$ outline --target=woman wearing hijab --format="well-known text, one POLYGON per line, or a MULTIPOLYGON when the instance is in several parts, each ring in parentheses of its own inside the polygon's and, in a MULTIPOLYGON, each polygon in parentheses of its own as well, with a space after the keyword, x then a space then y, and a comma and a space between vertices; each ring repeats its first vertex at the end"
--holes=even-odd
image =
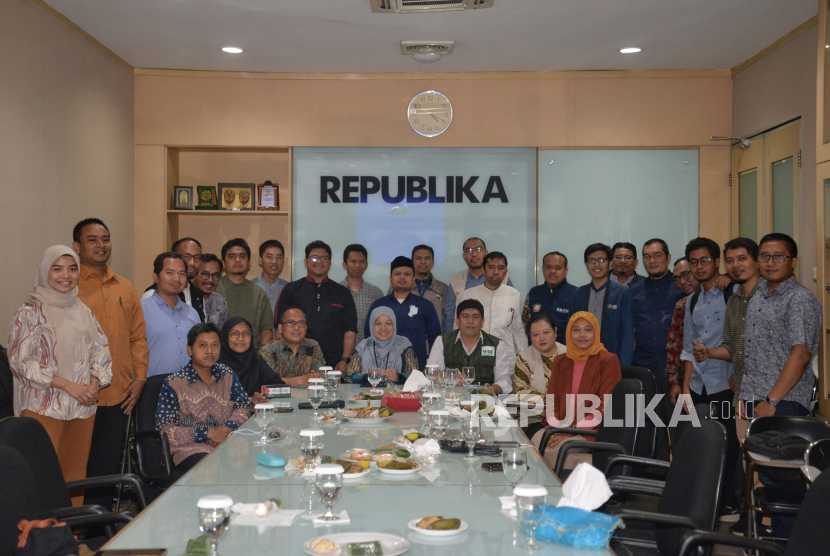
POLYGON ((232 317, 225 322, 221 330, 221 348, 219 362, 227 366, 236 373, 241 385, 251 399, 252 404, 263 403, 267 401, 261 392, 262 385, 284 384, 283 380, 276 374, 253 347, 252 336, 252 328, 249 322, 241 317, 232 317))
MULTIPOLYGON (((621 366, 617 356, 607 351, 600 341, 600 328, 594 315, 586 311, 579 311, 572 316, 566 330, 566 352, 554 358, 547 390, 546 426, 556 426, 596 430, 601 423, 589 414, 577 423, 572 423, 579 414, 576 407, 578 401, 580 406, 586 406, 586 402, 580 401, 577 396, 590 395, 599 397, 599 406, 595 408, 601 415, 604 410, 604 395, 609 394, 621 379, 621 366)), ((557 433, 549 438, 544 457, 549 466, 553 469, 560 448, 564 442, 571 440, 590 440, 594 437, 557 433)), ((591 462, 591 455, 584 450, 570 450, 563 468, 571 469, 581 462, 591 462)), ((544 432, 543 428, 534 435, 532 442, 538 446, 544 432)))
MULTIPOLYGON (((524 400, 543 402, 547 391, 554 358, 558 355, 566 352, 566 346, 556 342, 557 331, 552 319, 546 314, 540 314, 533 317, 527 325, 527 332, 532 344, 517 356, 513 379, 513 390, 518 396, 520 401, 524 400)), ((525 434, 530 438, 539 430, 544 427, 541 415, 531 415, 526 418, 525 434)))
POLYGON ((385 379, 394 383, 403 384, 413 370, 418 368, 418 362, 411 344, 410 340, 397 334, 396 318, 394 312, 389 307, 377 307, 372 312, 369 318, 371 336, 365 339, 358 344, 348 366, 345 382, 356 383, 365 382, 371 368, 380 368, 385 379))
MULTIPOLYGON (((35 287, 31 298, 18 308, 10 324, 9 345, 9 362, 13 374, 15 415, 34 418, 45 428, 54 446, 66 482, 85 478, 99 390, 109 385, 112 378, 112 361, 106 337, 89 308, 78 299, 79 260, 77 254, 68 247, 56 244, 45 251, 35 278, 35 287)), ((80 503, 83 497, 75 497, 72 503, 80 503)))

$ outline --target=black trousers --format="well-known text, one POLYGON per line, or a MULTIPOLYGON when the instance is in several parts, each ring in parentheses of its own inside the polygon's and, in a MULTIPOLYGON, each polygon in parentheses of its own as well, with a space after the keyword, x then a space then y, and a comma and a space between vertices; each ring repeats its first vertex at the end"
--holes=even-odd
POLYGON ((722 484, 721 499, 721 507, 727 505, 733 508, 738 508, 735 484, 736 468, 740 459, 740 446, 737 436, 734 410, 732 404, 734 393, 730 388, 713 394, 708 394, 704 386, 700 395, 691 390, 692 401, 694 405, 705 404, 709 406, 713 420, 720 422, 726 429, 728 444, 722 484))
POLYGON ((188 457, 179 464, 175 466, 175 470, 182 474, 186 473, 208 455, 207 453, 197 453, 188 457))
MULTIPOLYGON (((124 409, 117 405, 106 407, 98 407, 96 411, 90 454, 87 467, 87 477, 93 477, 116 474, 120 472, 120 465, 128 416, 124 414, 124 409)), ((85 493, 84 504, 97 504, 111 510, 116 492, 116 487, 104 487, 106 488, 87 489, 85 493)))

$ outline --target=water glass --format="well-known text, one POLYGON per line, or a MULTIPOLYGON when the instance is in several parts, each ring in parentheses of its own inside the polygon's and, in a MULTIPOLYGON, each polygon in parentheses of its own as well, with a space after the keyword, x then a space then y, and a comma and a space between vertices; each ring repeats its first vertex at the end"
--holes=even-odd
POLYGON ((341 371, 334 370, 326 371, 326 385, 331 395, 331 399, 334 400, 337 398, 336 391, 339 386, 341 379, 342 374, 341 371))
POLYGON ((471 389, 471 386, 475 380, 475 367, 462 367, 461 372, 461 376, 469 389, 471 389))
POLYGON ((450 416, 448 411, 444 410, 434 410, 429 412, 431 423, 431 427, 433 435, 436 441, 440 442, 441 439, 448 429, 450 416))
MULTIPOLYGON (((319 367, 317 372, 319 373, 320 377, 319 379, 313 379, 313 383, 321 385, 326 388, 324 395, 324 401, 328 401, 330 398, 330 392, 327 377, 328 372, 332 371, 334 367, 326 366, 319 367)), ((310 378, 309 385, 311 385, 312 381, 310 378)))
POLYGON ((338 464, 323 464, 316 467, 315 471, 316 479, 316 489, 321 499, 326 505, 326 512, 318 518, 323 521, 336 521, 342 519, 333 513, 332 508, 338 498, 342 488, 342 475, 344 471, 343 467, 338 464))
POLYGON ((274 404, 255 404, 255 420, 256 422, 262 430, 262 436, 260 441, 264 443, 268 441, 267 434, 267 429, 274 417, 274 404))
POLYGON ((308 395, 309 401, 312 406, 314 410, 312 417, 313 420, 319 420, 318 409, 322 403, 325 393, 325 387, 317 385, 313 385, 308 387, 308 395))
POLYGON ((502 449, 502 455, 503 473, 514 489, 519 482, 520 482, 527 472, 527 457, 524 448, 506 447, 502 449))
POLYGON ((374 390, 383 379, 382 370, 379 368, 370 368, 368 376, 368 381, 372 386, 374 390))
POLYGON ((435 384, 438 378, 438 374, 439 366, 433 364, 431 365, 426 365, 424 374, 430 381, 431 386, 434 390, 435 384))
POLYGON ((301 452, 305 457, 309 463, 309 469, 313 470, 317 467, 316 460, 320 453, 323 447, 322 441, 323 431, 318 429, 303 429, 299 434, 302 439, 301 452))
POLYGON ((535 529, 542 521, 545 512, 547 490, 543 486, 537 485, 520 484, 515 487, 513 492, 516 498, 517 513, 522 530, 526 530, 528 538, 527 544, 521 547, 530 552, 536 552, 542 549, 535 540, 535 529))
POLYGON ((230 497, 223 495, 211 495, 200 498, 197 503, 199 515, 199 524, 200 530, 208 539, 210 543, 210 549, 209 556, 214 556, 218 555, 218 543, 219 539, 228 529, 233 502, 230 497))
POLYGON ((474 455, 474 448, 480 438, 480 423, 477 415, 470 418, 462 420, 461 431, 463 437, 467 445, 468 453, 464 458, 467 461, 474 461, 480 459, 474 455))

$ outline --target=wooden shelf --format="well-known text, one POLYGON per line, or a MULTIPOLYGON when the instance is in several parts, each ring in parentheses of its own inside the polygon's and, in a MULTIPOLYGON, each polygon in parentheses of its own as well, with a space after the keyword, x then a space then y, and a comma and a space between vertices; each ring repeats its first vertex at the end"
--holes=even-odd
POLYGON ((216 215, 257 216, 267 215, 286 216, 290 215, 288 211, 274 211, 258 210, 250 211, 214 210, 166 210, 167 214, 205 215, 216 215))

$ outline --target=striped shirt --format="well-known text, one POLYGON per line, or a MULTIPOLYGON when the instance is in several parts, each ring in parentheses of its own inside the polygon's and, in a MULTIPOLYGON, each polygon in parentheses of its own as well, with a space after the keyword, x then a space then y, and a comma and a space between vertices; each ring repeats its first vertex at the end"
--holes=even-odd
POLYGON ((745 354, 744 345, 744 338, 746 327, 746 316, 749 302, 765 279, 763 277, 759 277, 749 296, 744 296, 740 287, 734 292, 727 303, 722 342, 721 346, 729 352, 734 369, 734 379, 735 393, 734 400, 737 401, 740 393, 740 388, 744 373, 745 354))

